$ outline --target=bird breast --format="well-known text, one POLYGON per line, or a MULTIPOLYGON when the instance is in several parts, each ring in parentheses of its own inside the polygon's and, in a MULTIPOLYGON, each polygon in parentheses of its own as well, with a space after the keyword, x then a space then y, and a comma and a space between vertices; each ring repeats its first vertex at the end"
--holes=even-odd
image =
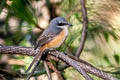
POLYGON ((52 41, 48 42, 48 44, 46 44, 47 48, 56 48, 60 46, 64 41, 66 38, 68 34, 68 28, 67 27, 63 29, 52 41))

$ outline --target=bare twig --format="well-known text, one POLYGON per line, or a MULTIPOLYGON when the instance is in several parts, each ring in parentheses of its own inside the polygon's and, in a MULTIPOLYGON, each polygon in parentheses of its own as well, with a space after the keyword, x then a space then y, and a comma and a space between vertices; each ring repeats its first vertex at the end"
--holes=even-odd
POLYGON ((87 31, 88 21, 87 14, 87 10, 85 6, 85 0, 80 0, 81 6, 82 10, 81 8, 83 20, 83 25, 81 39, 80 44, 78 49, 75 55, 75 56, 79 57, 81 53, 83 50, 86 38, 87 31))
MULTIPOLYGON (((69 65, 73 67, 79 71, 80 74, 83 76, 86 80, 94 80, 83 70, 79 64, 75 64, 76 61, 69 58, 68 56, 61 56, 67 59, 63 59, 63 61, 65 61, 69 65), (66 60, 68 60, 66 61, 66 60), (67 62, 67 61, 69 61, 67 62)), ((60 56, 59 54, 62 54, 58 52, 58 56, 60 56)), ((57 53, 57 51, 56 52, 57 53)), ((62 53, 63 54, 63 53, 62 53)), ((57 55, 56 55, 57 56, 57 55)))
POLYGON ((43 31, 44 29, 37 24, 36 23, 36 27, 43 31))
POLYGON ((43 61, 44 65, 48 78, 48 80, 52 80, 51 74, 46 61, 43 61))
POLYGON ((53 60, 57 62, 60 60, 56 57, 49 55, 47 55, 46 60, 48 61, 53 60))
MULTIPOLYGON (((99 77, 106 80, 117 80, 117 79, 113 77, 109 74, 94 67, 85 61, 82 60, 77 58, 79 60, 76 60, 75 56, 74 58, 70 57, 69 56, 59 52, 54 51, 56 52, 52 52, 47 55, 50 55, 55 56, 56 58, 56 55, 59 59, 75 68, 76 69, 78 70, 79 68, 80 67, 87 72, 99 77), (73 65, 74 64, 76 65, 73 65)), ((23 55, 34 56, 36 55, 34 49, 34 48, 19 47, 15 46, 17 47, 13 46, 0 46, 0 53, 7 54, 18 54, 21 55, 19 54, 23 55)))
POLYGON ((33 74, 40 62, 40 60, 38 60, 33 67, 32 71, 31 72, 28 76, 26 80, 29 80, 33 74))
POLYGON ((59 70, 56 68, 55 67, 51 62, 47 62, 47 63, 52 70, 58 75, 59 80, 64 80, 59 70))

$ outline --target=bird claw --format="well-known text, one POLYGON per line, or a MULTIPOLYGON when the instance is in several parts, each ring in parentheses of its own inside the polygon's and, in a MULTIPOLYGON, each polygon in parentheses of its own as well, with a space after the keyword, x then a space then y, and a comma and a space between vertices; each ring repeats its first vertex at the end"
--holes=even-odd
POLYGON ((54 48, 49 48, 50 51, 56 51, 56 49, 54 48))
POLYGON ((49 48, 45 50, 45 52, 54 51, 56 51, 56 49, 54 48, 49 48))
POLYGON ((59 53, 57 53, 56 57, 59 58, 57 57, 61 54, 59 53))
MULTIPOLYGON (((56 51, 56 49, 54 48, 49 48, 45 50, 45 52, 54 51, 56 51)), ((56 56, 57 58, 59 56, 59 52, 56 56)))

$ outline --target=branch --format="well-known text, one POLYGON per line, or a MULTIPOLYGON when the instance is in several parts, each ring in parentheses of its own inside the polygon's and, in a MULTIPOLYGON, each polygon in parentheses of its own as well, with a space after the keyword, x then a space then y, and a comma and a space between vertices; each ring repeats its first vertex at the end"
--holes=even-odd
POLYGON ((67 64, 73 67, 79 71, 80 67, 79 69, 80 66, 83 70, 96 76, 106 80, 117 80, 109 74, 106 73, 96 68, 90 64, 80 59, 73 56, 64 55, 66 54, 64 53, 60 52, 62 53, 58 52, 53 52, 49 54, 56 56, 57 56, 61 59, 63 59, 61 60, 67 63, 67 64))
POLYGON ((47 63, 52 70, 56 73, 59 79, 60 80, 64 80, 60 72, 51 62, 47 62, 47 63))
POLYGON ((62 74, 61 75, 60 70, 57 69, 58 67, 57 68, 53 65, 55 64, 52 64, 51 60, 53 60, 57 62, 59 61, 59 59, 53 56, 49 55, 47 55, 47 57, 45 59, 47 63, 48 64, 50 69, 56 73, 59 79, 60 80, 64 80, 62 74))
POLYGON ((81 39, 80 44, 78 49, 75 55, 75 56, 79 57, 81 53, 83 50, 85 43, 87 31, 88 24, 87 11, 86 7, 85 6, 85 0, 80 0, 81 5, 82 9, 81 8, 83 20, 83 25, 81 39))
POLYGON ((44 65, 48 78, 48 80, 52 80, 51 74, 46 61, 43 61, 44 65))
POLYGON ((65 53, 61 53, 57 51, 56 51, 51 54, 55 54, 54 56, 58 56, 59 58, 62 57, 63 62, 64 62, 76 69, 77 69, 78 72, 87 80, 93 80, 81 67, 79 64, 76 64, 76 61, 72 59, 71 59, 67 56, 63 55, 59 55, 59 54, 63 54, 65 53), (65 59, 64 60, 64 58, 65 58, 65 59), (57 53, 57 55, 56 54, 57 53))
MULTIPOLYGON (((61 52, 54 51, 53 53, 53 51, 49 51, 48 55, 51 55, 56 57, 56 56, 61 60, 69 65, 70 65, 79 71, 79 67, 80 67, 87 72, 103 79, 108 80, 118 80, 110 75, 111 74, 105 73, 105 72, 98 69, 93 66, 85 61, 84 61, 73 56, 69 56, 64 54, 61 52)), ((19 54, 23 55, 34 56, 36 55, 34 51, 34 48, 19 47, 15 46, 0 46, 0 53, 3 54, 1 53, 8 54, 18 54, 21 55, 19 54)))
POLYGON ((43 31, 44 31, 44 28, 40 27, 37 23, 36 26, 36 27, 43 31))

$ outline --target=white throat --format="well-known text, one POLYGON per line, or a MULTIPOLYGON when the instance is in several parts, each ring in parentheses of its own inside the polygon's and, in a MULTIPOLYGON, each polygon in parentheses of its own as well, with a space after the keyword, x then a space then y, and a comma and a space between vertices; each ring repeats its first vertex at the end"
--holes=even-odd
POLYGON ((68 34, 68 27, 70 26, 66 25, 68 26, 56 26, 59 28, 63 29, 65 33, 65 36, 69 35, 68 34))
POLYGON ((69 35, 68 34, 68 27, 64 27, 63 29, 65 32, 65 36, 69 35))

